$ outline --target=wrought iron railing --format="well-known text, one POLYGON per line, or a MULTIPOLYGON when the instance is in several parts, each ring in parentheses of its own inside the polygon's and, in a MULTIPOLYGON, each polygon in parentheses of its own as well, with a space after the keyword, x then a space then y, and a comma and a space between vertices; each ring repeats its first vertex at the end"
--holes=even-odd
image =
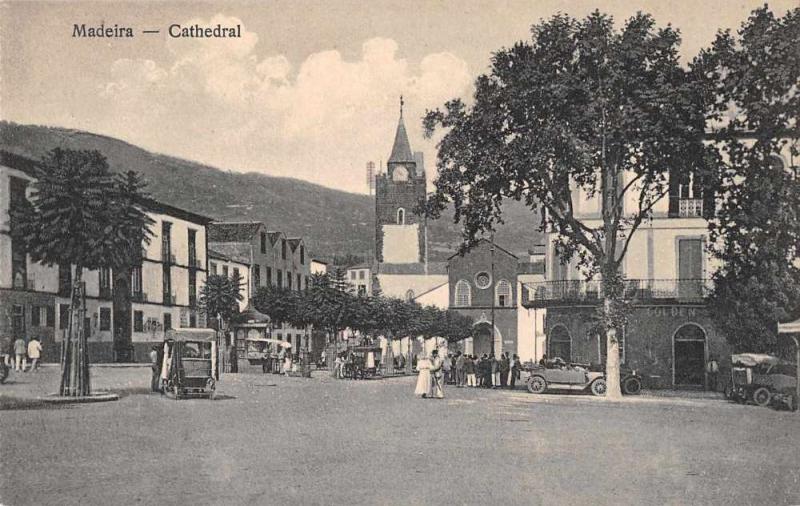
MULTIPOLYGON (((624 281, 623 297, 632 300, 672 299, 682 301, 701 301, 710 294, 711 286, 709 279, 628 279, 624 281)), ((581 280, 567 280, 530 283, 525 283, 522 295, 524 303, 530 304, 555 302, 580 303, 590 303, 599 302, 603 296, 602 283, 598 280, 585 281, 581 280)))

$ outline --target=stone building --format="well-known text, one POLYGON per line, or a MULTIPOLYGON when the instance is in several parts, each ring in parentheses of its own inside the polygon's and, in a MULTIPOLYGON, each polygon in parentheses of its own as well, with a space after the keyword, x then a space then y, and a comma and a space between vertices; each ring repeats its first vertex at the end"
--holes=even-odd
MULTIPOLYGON (((146 361, 151 344, 162 340, 167 328, 205 326, 203 315, 198 309, 198 288, 206 282, 206 226, 211 219, 150 199, 139 202, 152 220, 150 242, 142 245, 141 263, 126 269, 91 271, 84 272, 87 313, 84 327, 88 340, 90 361, 146 361)), ((11 239, 8 211, 12 201, 26 197, 30 183, 34 181, 34 162, 4 152, 0 161, 0 309, 0 334, 30 338, 34 335, 42 339, 44 361, 58 361, 61 341, 68 326, 71 287, 74 265, 48 266, 33 262, 21 246, 11 239)))

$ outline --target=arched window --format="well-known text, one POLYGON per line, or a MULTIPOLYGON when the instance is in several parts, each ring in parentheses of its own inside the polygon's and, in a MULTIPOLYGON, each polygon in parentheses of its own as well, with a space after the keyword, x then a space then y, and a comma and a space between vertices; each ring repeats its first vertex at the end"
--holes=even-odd
POLYGON ((551 329, 548 338, 548 342, 549 358, 552 359, 559 357, 567 362, 571 362, 571 337, 568 330, 562 325, 557 325, 551 329))
POLYGON ((405 209, 403 208, 398 208, 397 213, 397 224, 402 225, 406 224, 405 223, 405 209))
POLYGON ((511 299, 511 287, 510 283, 506 280, 499 280, 495 286, 495 305, 501 307, 510 307, 512 302, 511 299))
POLYGON ((455 286, 455 306, 460 307, 471 306, 471 288, 468 282, 462 279, 457 282, 455 286))
POLYGON ((415 295, 414 291, 409 289, 406 293, 406 301, 410 302, 414 300, 415 296, 415 295))

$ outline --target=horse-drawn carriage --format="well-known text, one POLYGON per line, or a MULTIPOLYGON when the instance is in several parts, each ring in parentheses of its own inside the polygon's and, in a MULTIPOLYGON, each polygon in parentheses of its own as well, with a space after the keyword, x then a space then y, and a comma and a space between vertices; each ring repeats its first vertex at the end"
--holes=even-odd
POLYGON ((380 346, 357 346, 352 348, 348 351, 344 365, 344 376, 353 379, 366 379, 377 376, 382 374, 380 367, 382 350, 380 346))

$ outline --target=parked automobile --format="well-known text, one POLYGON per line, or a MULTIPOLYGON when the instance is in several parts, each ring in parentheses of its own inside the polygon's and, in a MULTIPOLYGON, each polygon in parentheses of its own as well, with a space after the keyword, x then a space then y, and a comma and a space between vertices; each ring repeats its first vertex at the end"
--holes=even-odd
POLYGON ((744 403, 751 401, 760 406, 766 406, 775 401, 791 409, 796 409, 797 402, 796 395, 796 365, 772 355, 751 353, 744 353, 731 355, 731 376, 725 390, 726 397, 737 402, 744 403))
MULTIPOLYGON (((536 394, 559 390, 582 391, 590 391, 593 395, 600 396, 605 395, 607 387, 603 366, 599 364, 568 364, 562 361, 557 360, 548 363, 543 366, 537 364, 527 369, 530 375, 527 381, 528 391, 536 394)), ((633 395, 640 393, 642 386, 641 378, 635 371, 621 366, 620 375, 621 389, 624 394, 633 395)))
POLYGON ((216 392, 216 382, 218 378, 218 367, 216 333, 213 329, 185 328, 168 331, 164 343, 161 374, 162 384, 162 392, 176 398, 194 397, 198 396, 213 399, 216 392))

